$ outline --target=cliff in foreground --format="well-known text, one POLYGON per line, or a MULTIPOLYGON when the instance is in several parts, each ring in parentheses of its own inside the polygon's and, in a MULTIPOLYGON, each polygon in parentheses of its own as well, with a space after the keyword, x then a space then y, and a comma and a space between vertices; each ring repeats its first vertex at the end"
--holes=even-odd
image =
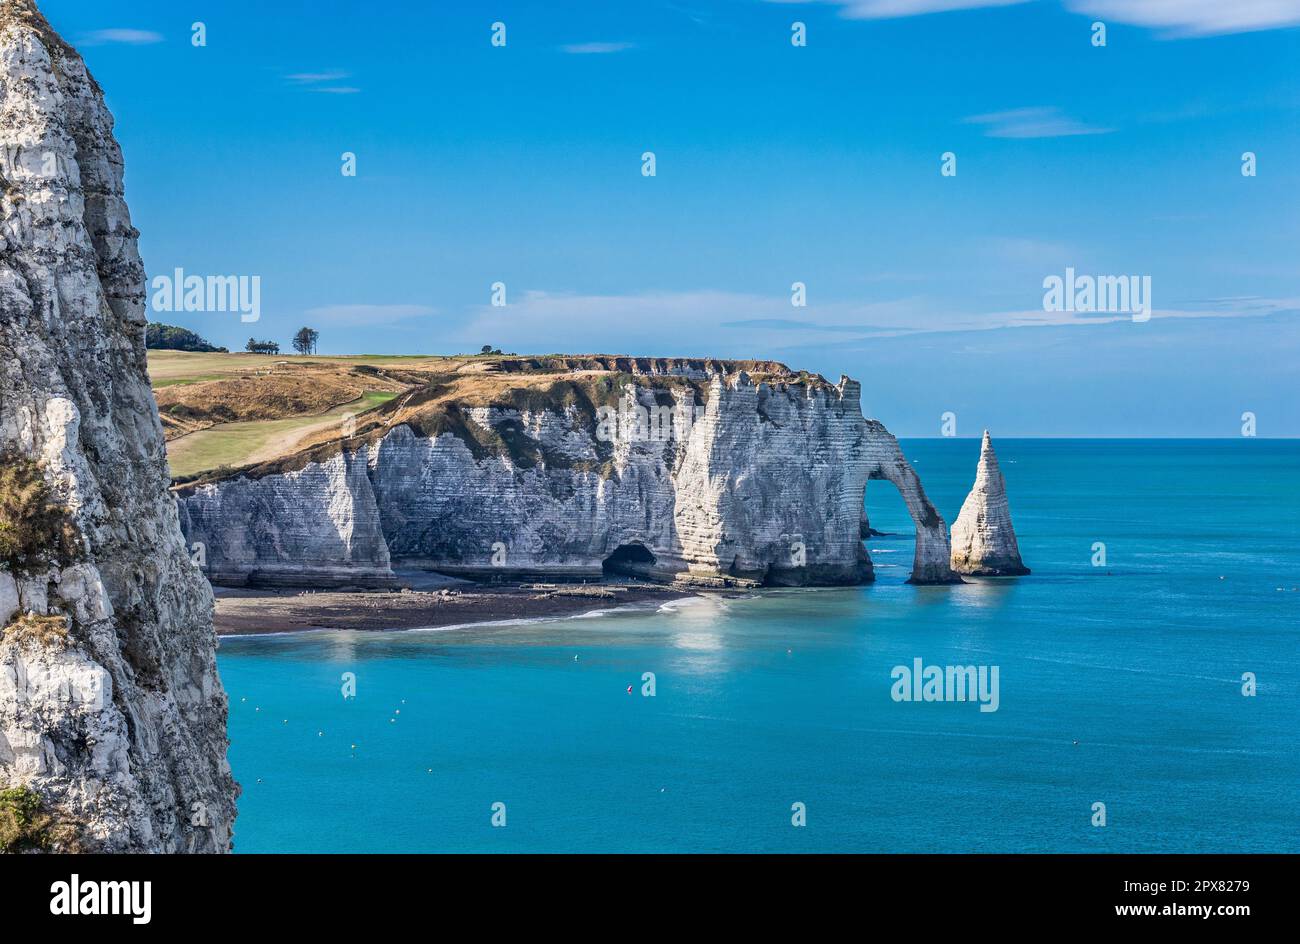
POLYGON ((35 849, 117 852, 212 852, 229 850, 237 789, 226 760, 227 701, 216 672, 211 590, 186 551, 169 486, 162 431, 145 370, 143 269, 123 193, 123 163, 101 92, 78 55, 55 34, 30 0, 0 0, 0 148, 3 152, 0 248, 0 809, 7 852, 35 849))
POLYGON ((202 545, 213 583, 233 585, 381 585, 393 583, 395 566, 476 577, 597 579, 611 573, 703 585, 828 585, 872 580, 872 565, 862 543, 864 494, 868 479, 887 479, 899 488, 917 527, 913 580, 919 583, 959 582, 951 570, 948 530, 892 436, 879 422, 862 417, 859 383, 843 377, 838 384, 773 363, 699 359, 566 356, 499 360, 438 375, 359 420, 346 437, 325 440, 286 458, 185 484, 180 490, 182 523, 189 541, 202 545))

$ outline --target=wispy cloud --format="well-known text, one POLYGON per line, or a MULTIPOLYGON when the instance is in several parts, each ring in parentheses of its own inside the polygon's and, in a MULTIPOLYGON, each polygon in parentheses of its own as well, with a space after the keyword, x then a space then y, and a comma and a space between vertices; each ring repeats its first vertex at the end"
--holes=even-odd
MULTIPOLYGON (((888 19, 943 12, 1016 5, 1029 0, 816 0, 816 1, 836 4, 842 7, 841 16, 851 19, 888 19)), ((809 3, 815 0, 768 0, 766 2, 787 3, 809 3)))
POLYGON ((565 53, 582 55, 593 54, 611 54, 634 48, 635 44, 628 42, 589 42, 585 43, 565 45, 561 47, 565 53))
POLYGON ((978 250, 992 264, 1004 270, 1009 267, 1052 268, 1060 264, 1060 259, 1078 259, 1081 255, 1075 248, 1059 242, 1032 237, 991 236, 981 240, 978 250))
POLYGON ((115 44, 134 45, 145 45, 159 43, 164 41, 164 36, 158 32, 126 28, 111 28, 91 32, 80 37, 78 44, 82 46, 91 46, 115 44))
MULTIPOLYGON (((1300 5, 1294 0, 1064 0, 1069 11, 1105 20, 1163 30, 1162 38, 1184 38, 1284 28, 1300 24, 1300 5)), ((765 0, 770 3, 797 4, 825 3, 839 6, 843 17, 853 19, 889 19, 935 13, 1017 5, 1029 0, 765 0)))
POLYGON ((332 82, 347 78, 350 74, 344 71, 327 71, 314 73, 298 73, 285 76, 288 80, 300 84, 307 84, 323 82, 332 82))
MULTIPOLYGON (((690 20, 698 26, 709 26, 712 14, 711 11, 701 10, 696 8, 686 7, 670 2, 664 5, 666 9, 679 13, 690 20)), ((797 0, 797 2, 802 2, 802 0, 797 0)))
POLYGON ((1276 314, 1300 312, 1300 297, 1234 296, 1208 299, 1192 303, 1212 314, 1234 313, 1240 316, 1264 316, 1276 314))
POLYGON ((984 125, 986 137, 1023 139, 1102 134, 1109 133, 1115 129, 1090 126, 1063 114, 1057 107, 1029 107, 1000 112, 971 116, 963 120, 968 123, 984 125))
POLYGON ((393 324, 408 320, 437 314, 437 309, 428 305, 406 304, 344 304, 311 308, 304 313, 308 318, 320 324, 335 327, 370 327, 393 324))
POLYGON ((721 322, 720 327, 731 329, 756 329, 760 330, 828 333, 861 333, 863 326, 849 325, 825 325, 810 321, 785 318, 760 318, 721 322))
MULTIPOLYGON (((796 322, 785 319, 758 319, 722 323, 723 328, 741 329, 751 336, 761 337, 765 331, 794 332, 817 335, 829 332, 850 335, 856 340, 878 339, 918 335, 962 333, 1046 327, 1090 327, 1133 322, 1133 315, 1129 313, 1048 311, 1035 308, 1030 309, 961 314, 949 313, 938 316, 928 322, 901 326, 864 323, 854 325, 824 324, 819 321, 796 322)), ((1180 320, 1256 318, 1280 314, 1294 314, 1300 311, 1293 300, 1253 299, 1240 303, 1228 302, 1193 308, 1154 309, 1151 313, 1151 320, 1180 320)), ((815 347, 828 342, 819 339, 802 346, 815 347)))
MULTIPOLYGON (((779 299, 705 289, 697 291, 659 292, 619 295, 586 295, 533 290, 517 294, 506 307, 478 306, 468 321, 460 330, 458 341, 475 347, 488 342, 521 351, 563 350, 667 354, 675 344, 680 353, 707 355, 717 350, 722 337, 717 330, 718 322, 763 314, 774 317, 790 310, 788 299, 782 308, 779 299)), ((727 341, 739 342, 732 332, 727 341)))
MULTIPOLYGON (((446 334, 449 341, 476 347, 489 341, 516 351, 555 351, 736 356, 762 356, 784 351, 916 335, 1046 327, 1089 327, 1132 322, 1132 314, 1044 310, 1040 307, 979 312, 961 310, 946 300, 918 296, 882 302, 830 302, 794 313, 787 296, 711 290, 614 295, 589 295, 528 291, 502 309, 485 305, 475 308, 467 322, 446 334)), ((1297 299, 1250 298, 1210 300, 1151 311, 1152 320, 1178 319, 1249 318, 1297 312, 1297 299)), ((1028 294, 1041 296, 1038 278, 1026 282, 1028 294)))
POLYGON ((1164 30, 1161 38, 1179 38, 1205 36, 1283 28, 1300 24, 1300 4, 1293 0, 1068 0, 1067 7, 1072 11, 1105 20, 1164 30))
POLYGON ((351 77, 349 72, 338 70, 332 70, 321 72, 307 72, 291 74, 284 77, 290 82, 301 87, 305 90, 313 93, 350 95, 359 93, 361 89, 355 86, 331 84, 351 77))

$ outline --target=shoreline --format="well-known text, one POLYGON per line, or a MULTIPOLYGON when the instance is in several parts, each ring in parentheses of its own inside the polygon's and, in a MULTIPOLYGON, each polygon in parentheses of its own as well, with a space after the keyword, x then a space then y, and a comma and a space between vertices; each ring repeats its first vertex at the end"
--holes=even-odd
POLYGON ((481 625, 578 617, 608 610, 652 607, 701 596, 691 589, 653 584, 601 584, 589 585, 524 583, 503 585, 465 584, 434 590, 356 591, 317 591, 214 588, 216 603, 214 623, 219 638, 277 635, 303 632, 349 630, 371 632, 460 629, 481 625))

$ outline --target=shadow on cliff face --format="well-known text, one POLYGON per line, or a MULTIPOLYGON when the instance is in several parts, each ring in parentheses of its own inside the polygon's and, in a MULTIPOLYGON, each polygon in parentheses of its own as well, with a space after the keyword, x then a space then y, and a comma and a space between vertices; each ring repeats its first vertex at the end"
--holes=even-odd
POLYGON ((628 543, 620 546, 602 562, 602 571, 605 576, 614 576, 651 577, 656 558, 647 547, 639 543, 628 543))

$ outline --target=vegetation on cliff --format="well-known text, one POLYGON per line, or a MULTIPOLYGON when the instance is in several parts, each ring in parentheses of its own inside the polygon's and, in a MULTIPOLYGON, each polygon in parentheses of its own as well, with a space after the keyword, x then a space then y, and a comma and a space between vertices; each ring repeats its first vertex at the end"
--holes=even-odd
POLYGON ((46 810, 38 794, 26 786, 0 790, 0 854, 14 854, 31 851, 54 852, 79 852, 78 830, 72 823, 62 820, 46 810))
POLYGON ((171 350, 200 353, 225 353, 227 348, 214 346, 196 333, 188 329, 160 323, 148 323, 146 330, 146 348, 150 350, 171 350))
POLYGON ((0 453, 0 567, 11 572, 33 572, 43 570, 55 565, 64 566, 80 556, 80 543, 75 525, 67 509, 56 501, 37 464, 28 458, 8 449, 0 453))
POLYGON ((69 640, 67 619, 61 615, 45 616, 30 613, 22 615, 6 626, 0 632, 0 645, 12 643, 18 646, 34 646, 46 649, 62 649, 67 647, 69 640))

